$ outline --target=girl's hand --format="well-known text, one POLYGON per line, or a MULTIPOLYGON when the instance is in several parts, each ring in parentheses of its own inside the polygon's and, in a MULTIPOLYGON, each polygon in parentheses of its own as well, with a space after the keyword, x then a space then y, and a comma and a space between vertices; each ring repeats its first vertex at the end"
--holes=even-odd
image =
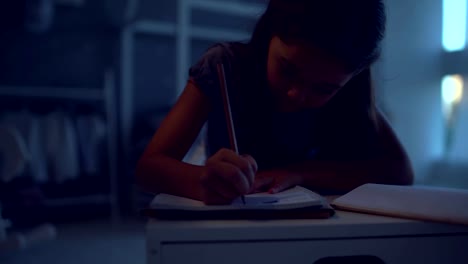
POLYGON ((201 178, 202 194, 203 201, 207 204, 229 204, 236 198, 249 192, 252 188, 256 172, 258 168, 256 162, 252 157, 247 155, 241 156, 230 150, 226 149, 222 149, 213 156, 208 159, 205 166, 205 172, 201 178))
POLYGON ((257 174, 251 192, 252 193, 262 192, 277 193, 303 183, 302 177, 298 174, 286 171, 287 170, 276 170, 272 171, 264 171, 257 174))

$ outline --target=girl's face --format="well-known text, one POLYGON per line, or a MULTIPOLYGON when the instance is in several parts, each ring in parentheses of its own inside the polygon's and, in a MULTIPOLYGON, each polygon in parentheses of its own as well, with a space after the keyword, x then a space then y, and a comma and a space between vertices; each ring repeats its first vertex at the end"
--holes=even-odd
POLYGON ((274 95, 278 107, 280 111, 291 112, 309 108, 318 108, 323 106, 353 77, 353 73, 348 71, 340 61, 320 50, 310 45, 302 44, 286 44, 277 37, 273 37, 270 43, 267 66, 267 76, 269 85, 274 95))

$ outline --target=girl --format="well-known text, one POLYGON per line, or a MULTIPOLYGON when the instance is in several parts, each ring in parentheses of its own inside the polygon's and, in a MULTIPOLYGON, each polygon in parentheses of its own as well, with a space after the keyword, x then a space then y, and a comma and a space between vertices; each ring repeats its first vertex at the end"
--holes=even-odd
POLYGON ((406 153, 390 127, 375 106, 370 67, 378 59, 385 28, 385 9, 382 0, 331 0, 323 1, 301 0, 271 0, 256 26, 249 43, 221 43, 210 48, 197 64, 190 69, 190 77, 184 91, 154 136, 137 166, 137 178, 144 189, 198 199, 208 204, 225 204, 244 194, 267 190, 274 193, 300 184, 323 194, 346 192, 365 183, 374 183, 407 185, 413 182, 413 174, 406 153), (217 68, 221 62, 225 66, 232 112, 240 156, 229 149, 229 141, 217 68), (181 161, 207 120, 208 158, 204 166, 191 165, 181 161))

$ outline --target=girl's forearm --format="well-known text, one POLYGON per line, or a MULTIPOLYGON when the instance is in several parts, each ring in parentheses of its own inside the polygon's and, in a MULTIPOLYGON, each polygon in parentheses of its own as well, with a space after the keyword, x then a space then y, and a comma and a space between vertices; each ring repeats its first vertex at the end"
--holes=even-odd
POLYGON ((368 183, 390 184, 397 185, 409 185, 413 183, 413 175, 412 170, 408 162, 401 160, 383 160, 353 161, 346 162, 334 161, 309 161, 299 164, 293 165, 287 168, 286 171, 297 177, 300 177, 302 183, 305 187, 333 192, 347 192, 363 184, 368 183))
POLYGON ((204 168, 201 166, 192 165, 172 158, 161 155, 148 155, 139 161, 136 172, 139 186, 150 192, 159 193, 163 192, 199 200, 202 199, 200 179, 204 172, 204 168))

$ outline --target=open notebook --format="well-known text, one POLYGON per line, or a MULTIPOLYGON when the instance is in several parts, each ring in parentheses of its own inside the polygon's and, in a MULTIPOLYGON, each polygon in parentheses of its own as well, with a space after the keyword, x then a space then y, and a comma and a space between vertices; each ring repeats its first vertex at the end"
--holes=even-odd
POLYGON ((331 204, 338 209, 374 214, 428 221, 433 221, 447 223, 468 225, 468 190, 435 187, 419 186, 398 186, 374 184, 365 184, 353 190, 347 194, 336 199, 331 204))
POLYGON ((332 216, 334 212, 323 197, 318 194, 300 186, 295 187, 276 194, 261 193, 246 195, 245 198, 246 204, 243 204, 240 198, 236 199, 229 205, 206 205, 201 201, 165 194, 160 194, 155 197, 151 203, 149 208, 143 211, 145 215, 161 218, 172 219, 219 219, 272 218, 326 218, 332 216))

